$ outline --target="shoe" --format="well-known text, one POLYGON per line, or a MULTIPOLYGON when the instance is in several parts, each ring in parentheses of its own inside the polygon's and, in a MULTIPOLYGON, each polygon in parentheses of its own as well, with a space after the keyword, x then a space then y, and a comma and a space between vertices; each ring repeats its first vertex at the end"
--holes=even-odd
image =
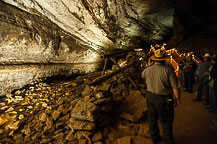
POLYGON ((191 99, 194 101, 198 101, 198 102, 202 100, 196 99, 191 99))

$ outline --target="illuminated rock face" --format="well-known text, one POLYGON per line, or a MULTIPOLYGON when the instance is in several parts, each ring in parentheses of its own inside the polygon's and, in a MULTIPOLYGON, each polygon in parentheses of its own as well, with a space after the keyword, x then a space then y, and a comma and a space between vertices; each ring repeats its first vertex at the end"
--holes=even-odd
POLYGON ((0 64, 6 64, 10 67, 4 67, 4 70, 0 70, 0 74, 2 79, 0 83, 0 96, 8 93, 13 89, 20 88, 37 78, 42 77, 55 76, 59 74, 73 74, 74 68, 80 72, 86 72, 97 71, 103 59, 100 57, 105 53, 111 51, 116 48, 123 49, 127 48, 132 43, 131 47, 141 47, 145 43, 161 42, 168 38, 172 29, 173 11, 173 0, 82 0, 4 0, 0 2, 0 64), (14 64, 22 64, 21 68, 14 66, 14 64), (50 63, 59 64, 51 67, 50 63), (40 66, 45 64, 45 68, 40 66), (26 67, 28 70, 26 73, 26 67))
POLYGON ((82 42, 95 49, 103 48, 108 49, 108 47, 118 47, 118 48, 126 46, 133 37, 139 37, 146 42, 158 42, 166 39, 164 37, 168 37, 170 33, 172 28, 173 12, 173 4, 172 0, 114 0, 67 0, 37 0, 37 2, 34 0, 2 0, 8 3, 26 11, 32 14, 37 14, 39 13, 47 18, 56 24, 65 31, 73 35, 82 40, 82 42))

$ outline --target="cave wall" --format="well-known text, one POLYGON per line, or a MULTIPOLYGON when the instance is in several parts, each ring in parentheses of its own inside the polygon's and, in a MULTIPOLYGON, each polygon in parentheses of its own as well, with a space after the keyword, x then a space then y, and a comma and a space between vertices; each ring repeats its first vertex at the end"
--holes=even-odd
POLYGON ((170 37, 172 29, 173 11, 174 4, 172 0, 99 0, 36 0, 4 0, 0 2, 0 63, 1 67, 0 72, 1 79, 0 88, 1 86, 0 95, 5 95, 14 89, 18 89, 36 79, 36 78, 60 75, 68 75, 72 74, 76 71, 87 73, 99 70, 103 62, 102 55, 110 52, 116 49, 125 49, 131 47, 140 47, 147 43, 161 42, 166 40, 170 37))
POLYGON ((45 17, 41 15, 31 14, 25 11, 19 9, 13 6, 0 2, 0 49, 0 96, 11 92, 12 90, 21 88, 27 84, 28 84, 36 79, 54 76, 66 76, 79 73, 86 73, 95 71, 99 70, 102 63, 101 53, 84 44, 84 42, 75 36, 72 35, 63 30, 55 24, 45 17))
POLYGON ((100 56, 96 51, 87 46, 82 43, 82 41, 64 31, 44 16, 40 16, 23 11, 11 6, 4 3, 0 2, 0 21, 1 19, 0 25, 1 29, 0 30, 0 63, 5 64, 13 64, 36 63, 89 63, 98 61, 100 60, 96 58, 100 56))
POLYGON ((186 0, 176 0, 175 2, 174 13, 174 20, 173 35, 169 43, 170 47, 177 47, 180 51, 185 52, 193 51, 197 54, 203 53, 206 52, 217 52, 215 48, 217 44, 216 40, 217 36, 217 1, 215 0, 190 0, 192 1, 186 0))
POLYGON ((127 46, 130 40, 134 37, 140 37, 146 42, 153 42, 164 41, 166 37, 171 35, 173 16, 173 10, 174 4, 173 0, 72 0, 36 0, 38 1, 30 0, 2 0, 8 3, 26 11, 33 14, 39 13, 46 17, 64 30, 76 36, 81 39, 87 44, 95 49, 99 48, 101 49, 105 48, 107 49, 113 47, 119 48, 123 48, 127 46))

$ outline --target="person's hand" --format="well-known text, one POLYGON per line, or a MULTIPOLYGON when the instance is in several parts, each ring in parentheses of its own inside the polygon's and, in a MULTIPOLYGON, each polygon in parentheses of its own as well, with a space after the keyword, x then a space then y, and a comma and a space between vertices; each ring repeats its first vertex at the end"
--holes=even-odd
POLYGON ((198 80, 198 77, 196 75, 195 77, 195 81, 197 84, 198 80))
POLYGON ((180 105, 180 99, 176 98, 175 100, 174 98, 174 106, 176 107, 180 105))

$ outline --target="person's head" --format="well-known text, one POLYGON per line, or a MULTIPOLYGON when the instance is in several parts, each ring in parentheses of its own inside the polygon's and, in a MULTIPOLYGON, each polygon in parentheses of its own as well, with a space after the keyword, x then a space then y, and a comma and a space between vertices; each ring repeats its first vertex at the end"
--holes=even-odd
POLYGON ((158 49, 155 53, 155 54, 151 56, 151 60, 155 61, 156 62, 165 63, 165 61, 169 59, 169 56, 167 55, 165 50, 158 49))
POLYGON ((187 55, 186 57, 186 61, 191 61, 192 60, 192 56, 191 55, 187 55))
POLYGON ((215 59, 217 58, 217 54, 215 52, 212 56, 212 58, 216 58, 215 59))
POLYGON ((204 57, 203 58, 204 62, 206 62, 210 61, 211 57, 209 53, 205 53, 204 57))
POLYGON ((215 58, 217 57, 215 57, 211 59, 211 61, 214 65, 215 64, 217 59, 215 58))
POLYGON ((185 56, 183 55, 182 54, 180 58, 182 62, 183 61, 185 60, 185 56))

